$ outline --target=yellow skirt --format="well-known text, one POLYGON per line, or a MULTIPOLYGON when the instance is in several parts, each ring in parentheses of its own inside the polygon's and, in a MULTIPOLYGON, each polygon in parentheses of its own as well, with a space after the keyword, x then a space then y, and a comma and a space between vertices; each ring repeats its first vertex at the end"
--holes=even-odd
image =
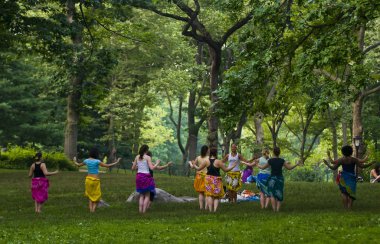
POLYGON ((206 174, 203 172, 197 172, 195 177, 194 184, 194 188, 197 192, 202 193, 206 192, 205 191, 205 178, 206 174))
POLYGON ((238 191, 242 186, 241 172, 239 171, 237 172, 227 172, 226 177, 227 189, 231 191, 238 191))
POLYGON ((85 196, 87 196, 92 202, 96 202, 100 201, 101 197, 100 181, 101 180, 93 177, 87 176, 85 180, 85 196))

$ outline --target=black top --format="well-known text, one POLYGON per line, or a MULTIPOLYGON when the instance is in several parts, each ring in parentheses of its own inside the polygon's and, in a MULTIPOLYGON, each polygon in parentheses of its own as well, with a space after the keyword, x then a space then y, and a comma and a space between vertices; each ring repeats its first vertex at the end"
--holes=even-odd
POLYGON ((43 163, 37 164, 35 163, 34 175, 33 178, 38 178, 40 177, 45 178, 45 176, 42 170, 41 169, 41 164, 43 163))
POLYGON ((344 157, 335 161, 334 163, 340 163, 342 165, 343 171, 348 172, 354 174, 355 174, 355 169, 356 163, 360 162, 357 159, 353 157, 344 157))
POLYGON ((281 158, 270 158, 268 161, 268 163, 271 167, 271 176, 282 176, 282 168, 285 162, 285 160, 281 158))
POLYGON ((218 176, 220 176, 220 168, 216 168, 214 165, 214 161, 217 159, 210 159, 210 166, 207 167, 207 175, 218 176))

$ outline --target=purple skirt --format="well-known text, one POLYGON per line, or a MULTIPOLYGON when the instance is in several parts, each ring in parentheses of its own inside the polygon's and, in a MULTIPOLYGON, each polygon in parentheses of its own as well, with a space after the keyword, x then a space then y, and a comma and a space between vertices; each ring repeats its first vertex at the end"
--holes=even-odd
POLYGON ((155 188, 155 183, 153 177, 148 173, 137 173, 136 178, 136 190, 138 193, 143 194, 147 192, 150 192, 153 196, 153 198, 156 193, 155 188))
POLYGON ((47 178, 37 177, 39 178, 32 178, 31 185, 32 198, 38 203, 43 203, 48 199, 48 195, 49 181, 47 178))
POLYGON ((247 167, 243 172, 242 181, 243 183, 247 182, 247 178, 252 175, 253 170, 252 169, 252 168, 247 167))

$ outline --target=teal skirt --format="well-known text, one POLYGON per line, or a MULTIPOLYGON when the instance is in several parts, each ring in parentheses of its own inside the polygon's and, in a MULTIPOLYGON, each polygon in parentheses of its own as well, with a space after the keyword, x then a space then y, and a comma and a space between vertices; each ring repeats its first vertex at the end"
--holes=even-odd
POLYGON ((268 194, 270 197, 274 197, 275 199, 279 201, 283 201, 283 197, 284 181, 284 177, 282 176, 269 176, 268 181, 268 194))

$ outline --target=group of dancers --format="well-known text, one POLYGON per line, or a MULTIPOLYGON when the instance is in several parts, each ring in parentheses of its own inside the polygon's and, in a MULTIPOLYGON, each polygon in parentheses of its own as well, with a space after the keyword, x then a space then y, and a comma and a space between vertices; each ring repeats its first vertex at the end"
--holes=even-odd
MULTIPOLYGON (((217 149, 206 146, 202 146, 200 155, 194 160, 189 162, 190 167, 197 170, 193 186, 199 195, 199 209, 205 209, 211 212, 216 212, 221 198, 225 195, 220 169, 227 173, 225 179, 229 201, 237 202, 237 192, 242 186, 240 167, 241 163, 250 167, 257 167, 261 170, 257 176, 257 186, 260 191, 260 200, 261 208, 267 208, 270 201, 273 211, 279 212, 284 196, 284 185, 283 168, 291 170, 303 163, 299 161, 293 165, 280 157, 281 151, 278 147, 273 148, 272 158, 268 149, 263 149, 261 157, 247 160, 237 152, 237 146, 232 144, 230 153, 219 160, 217 156, 217 149)), ((161 170, 170 166, 171 162, 161 166, 159 160, 152 164, 152 155, 147 145, 141 145, 138 154, 133 161, 132 170, 137 170, 136 179, 136 190, 139 194, 139 213, 146 213, 155 197, 155 182, 153 176, 153 170, 161 170)), ((337 182, 342 195, 344 207, 350 209, 355 198, 356 182, 355 167, 363 168, 368 167, 374 163, 364 164, 369 158, 359 159, 352 157, 353 150, 351 146, 343 146, 342 151, 343 157, 333 161, 330 156, 323 162, 334 171, 341 165, 342 169, 337 178, 337 182)), ((99 160, 99 151, 95 148, 89 151, 89 158, 79 163, 74 157, 73 162, 79 167, 86 165, 88 169, 88 173, 85 179, 85 194, 89 200, 89 211, 94 213, 101 199, 101 193, 99 173, 99 167, 111 167, 119 163, 121 158, 112 163, 107 164, 99 160)), ((32 177, 31 186, 32 197, 35 202, 35 212, 40 214, 42 205, 48 198, 49 181, 46 176, 55 175, 59 171, 49 172, 43 162, 41 153, 36 153, 35 161, 30 168, 28 176, 32 177)), ((371 171, 372 182, 380 182, 380 165, 371 171)))
POLYGON ((217 149, 213 148, 209 149, 206 145, 201 148, 201 155, 196 158, 193 162, 189 161, 191 168, 195 168, 197 171, 194 183, 194 188, 199 194, 199 203, 200 209, 207 209, 211 212, 216 212, 220 199, 225 196, 222 178, 220 174, 220 169, 227 172, 225 177, 226 185, 228 190, 227 195, 230 202, 237 202, 237 191, 242 187, 242 176, 240 170, 240 163, 252 167, 257 166, 260 170, 257 179, 257 186, 260 191, 260 200, 261 208, 267 208, 270 200, 274 211, 279 211, 283 200, 284 178, 282 172, 284 166, 287 170, 291 170, 302 163, 299 160, 294 166, 280 157, 281 150, 277 146, 273 150, 273 157, 270 158, 268 149, 263 149, 261 158, 254 158, 250 160, 246 160, 242 155, 237 152, 237 146, 232 144, 230 153, 224 156, 222 160, 217 160, 217 149), (224 165, 228 161, 228 167, 224 165), (209 150, 209 156, 207 153, 209 150))

